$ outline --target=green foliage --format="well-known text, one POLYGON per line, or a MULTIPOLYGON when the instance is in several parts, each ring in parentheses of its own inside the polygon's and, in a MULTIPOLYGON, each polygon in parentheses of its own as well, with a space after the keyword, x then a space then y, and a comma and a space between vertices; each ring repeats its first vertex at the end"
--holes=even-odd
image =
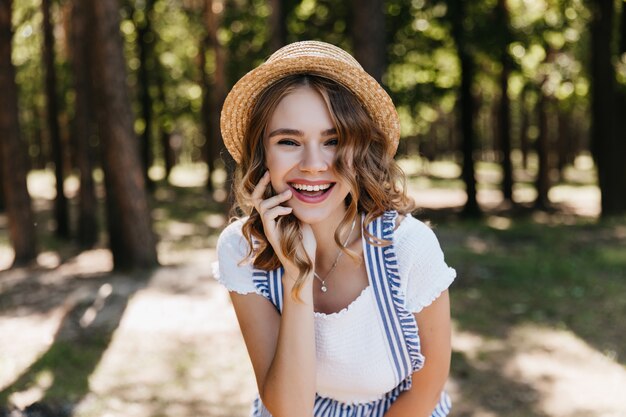
POLYGON ((18 86, 22 138, 28 143, 29 156, 35 160, 40 160, 44 151, 38 138, 45 126, 43 114, 45 104, 44 87, 43 80, 44 76, 42 60, 42 47, 43 43, 42 20, 43 15, 41 11, 40 0, 27 0, 13 3, 13 23, 14 27, 13 48, 13 62, 16 68, 16 82, 18 86))
MULTIPOLYGON (((586 64, 589 53, 588 28, 590 13, 584 0, 507 0, 509 16, 507 25, 497 7, 498 0, 465 1, 464 39, 477 64, 477 76, 474 89, 479 105, 477 120, 489 120, 501 94, 498 79, 502 67, 503 51, 513 65, 508 91, 514 110, 523 108, 518 101, 524 92, 541 90, 565 112, 580 115, 588 126, 589 77, 586 64)), ((408 138, 421 137, 429 141, 440 141, 442 137, 454 135, 453 116, 460 79, 460 69, 449 20, 454 16, 456 2, 439 0, 386 0, 384 4, 387 50, 387 68, 383 80, 397 106, 402 121, 402 135, 408 138), (444 126, 449 133, 441 133, 444 126)), ((145 39, 157 58, 147 64, 151 79, 150 92, 154 100, 155 128, 162 127, 184 138, 182 152, 184 160, 198 160, 204 140, 201 124, 202 90, 201 86, 202 72, 211 78, 216 70, 212 52, 207 51, 205 68, 200 68, 202 47, 206 34, 203 10, 205 1, 126 0, 122 2, 122 29, 136 114, 140 116, 137 80, 139 57, 137 46, 138 31, 150 20, 153 32, 145 39), (164 102, 160 100, 159 83, 163 86, 164 102)), ((20 113, 24 138, 30 144, 30 156, 36 159, 46 152, 45 102, 43 92, 42 40, 40 0, 14 1, 14 20, 15 32, 13 58, 18 70, 17 79, 20 89, 20 113)), ((271 9, 268 0, 224 0, 221 21, 218 37, 226 52, 226 78, 229 86, 271 54, 269 46, 271 9)), ((333 0, 284 0, 283 4, 288 42, 306 39, 320 39, 352 51, 351 28, 352 17, 351 2, 333 0)), ((53 2, 60 96, 64 113, 63 128, 68 133, 72 111, 73 97, 66 45, 69 13, 62 12, 70 5, 65 2, 53 2)), ((482 147, 493 147, 493 134, 480 122, 478 135, 482 147)), ((617 57, 616 64, 618 81, 626 85, 626 57, 617 57)), ((145 128, 144 121, 137 119, 136 130, 140 134, 145 128)), ((536 121, 530 118, 531 132, 536 121)))
POLYGON ((459 68, 454 46, 444 19, 448 11, 445 2, 436 2, 414 1, 410 2, 394 1, 387 4, 388 21, 388 35, 391 40, 389 47, 389 66, 384 80, 388 85, 401 117, 403 136, 413 136, 426 133, 430 125, 438 119, 441 113, 449 113, 452 109, 455 94, 453 88, 459 84, 459 68))
POLYGON ((267 21, 270 11, 266 1, 258 0, 229 0, 224 8, 222 29, 219 33, 220 42, 227 47, 228 53, 227 72, 228 84, 232 85, 242 76, 265 60, 270 52, 268 47, 269 31, 267 21))

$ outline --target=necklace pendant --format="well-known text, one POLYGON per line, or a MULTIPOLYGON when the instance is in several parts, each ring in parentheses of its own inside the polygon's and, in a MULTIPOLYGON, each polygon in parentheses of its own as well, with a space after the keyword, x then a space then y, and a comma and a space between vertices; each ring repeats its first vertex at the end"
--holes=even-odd
POLYGON ((321 287, 321 291, 324 293, 328 292, 327 291, 327 287, 325 283, 322 283, 321 287))

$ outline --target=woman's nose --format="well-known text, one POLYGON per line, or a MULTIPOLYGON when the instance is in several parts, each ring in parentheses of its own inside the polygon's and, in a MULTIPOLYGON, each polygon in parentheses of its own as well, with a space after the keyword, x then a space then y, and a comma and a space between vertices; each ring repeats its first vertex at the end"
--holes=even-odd
POLYGON ((314 172, 318 172, 327 170, 329 166, 328 156, 322 150, 315 146, 305 146, 302 157, 300 165, 300 169, 303 171, 314 172))

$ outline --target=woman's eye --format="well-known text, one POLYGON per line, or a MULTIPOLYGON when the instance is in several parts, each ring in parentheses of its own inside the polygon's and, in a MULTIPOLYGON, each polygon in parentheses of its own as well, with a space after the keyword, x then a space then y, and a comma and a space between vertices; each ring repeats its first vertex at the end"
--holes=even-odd
POLYGON ((296 146, 298 145, 297 142, 294 141, 290 139, 280 139, 282 140, 278 141, 278 144, 290 146, 296 146))
POLYGON ((335 138, 327 141, 326 144, 328 146, 337 146, 338 144, 338 140, 339 139, 335 138))

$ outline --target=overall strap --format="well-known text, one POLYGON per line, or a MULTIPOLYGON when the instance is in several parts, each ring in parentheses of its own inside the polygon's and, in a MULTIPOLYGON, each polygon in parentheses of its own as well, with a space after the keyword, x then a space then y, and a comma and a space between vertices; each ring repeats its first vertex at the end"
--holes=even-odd
POLYGON ((282 276, 285 270, 281 267, 271 271, 266 271, 255 268, 253 272, 253 281, 256 287, 262 295, 266 298, 275 306, 279 313, 282 313, 283 301, 283 293, 282 276))
POLYGON ((367 227, 368 232, 375 237, 392 243, 385 246, 379 246, 364 239, 364 258, 370 282, 373 288, 377 305, 391 350, 395 373, 398 382, 405 380, 422 367, 424 362, 424 358, 420 351, 420 345, 417 326, 414 316, 404 306, 404 297, 402 293, 397 259, 393 243, 393 233, 398 212, 390 211, 372 221, 367 227))

